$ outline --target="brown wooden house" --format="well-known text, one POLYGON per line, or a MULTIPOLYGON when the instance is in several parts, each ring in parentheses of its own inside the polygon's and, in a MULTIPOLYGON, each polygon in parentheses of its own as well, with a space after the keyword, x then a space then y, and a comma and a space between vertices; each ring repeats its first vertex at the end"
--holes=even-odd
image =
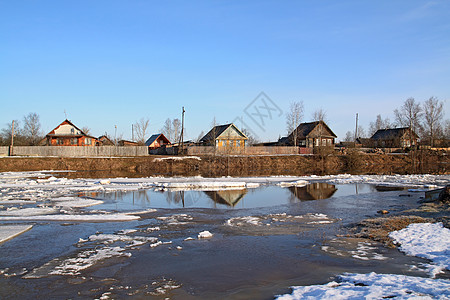
POLYGON ((324 121, 316 121, 314 122, 302 123, 287 137, 280 139, 279 144, 283 145, 292 146, 296 146, 309 148, 324 147, 334 147, 335 143, 335 138, 337 137, 324 121))
POLYGON ((161 133, 158 134, 155 134, 150 137, 146 142, 145 144, 150 148, 148 149, 156 149, 166 145, 168 145, 172 143, 161 133))
POLYGON ((70 121, 66 119, 59 125, 45 136, 45 138, 41 141, 40 145, 57 146, 95 146, 97 143, 97 138, 86 134, 80 129, 76 126, 70 121))
POLYGON ((246 145, 246 141, 248 140, 247 136, 241 131, 232 123, 213 127, 205 136, 200 139, 200 144, 208 146, 214 146, 218 149, 230 149, 235 150, 244 149, 246 145))
POLYGON ((114 144, 114 142, 109 138, 107 137, 109 136, 103 135, 98 138, 98 142, 97 144, 101 146, 113 146, 114 144))
POLYGON ((406 148, 418 145, 419 136, 409 127, 404 128, 381 129, 376 132, 371 138, 374 147, 387 148, 406 148))

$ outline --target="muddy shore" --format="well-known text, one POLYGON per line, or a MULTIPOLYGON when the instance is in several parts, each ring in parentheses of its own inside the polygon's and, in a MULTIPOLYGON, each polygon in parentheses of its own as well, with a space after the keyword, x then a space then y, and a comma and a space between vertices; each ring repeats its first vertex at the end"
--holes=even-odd
MULTIPOLYGON (((440 174, 449 174, 450 157, 446 155, 421 152, 414 154, 369 154, 351 153, 347 155, 305 155, 267 156, 220 156, 174 157, 153 156, 143 157, 89 157, 81 158, 59 157, 0 157, 0 172, 13 171, 62 170, 83 171, 95 177, 110 176, 126 176, 130 177, 151 176, 202 176, 206 177, 229 176, 312 175, 312 174, 321 175, 345 173, 360 174, 415 174, 419 173, 440 174)), ((90 175, 84 173, 85 177, 90 175)))

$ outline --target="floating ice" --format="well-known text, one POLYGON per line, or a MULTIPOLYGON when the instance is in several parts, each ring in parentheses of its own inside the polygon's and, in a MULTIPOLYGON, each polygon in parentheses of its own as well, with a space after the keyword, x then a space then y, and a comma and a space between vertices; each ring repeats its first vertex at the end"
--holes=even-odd
POLYGON ((0 228, 0 243, 4 242, 13 238, 29 230, 34 226, 30 225, 1 225, 0 228))
POLYGON ((214 235, 210 232, 208 231, 203 231, 198 234, 198 239, 210 238, 214 235))

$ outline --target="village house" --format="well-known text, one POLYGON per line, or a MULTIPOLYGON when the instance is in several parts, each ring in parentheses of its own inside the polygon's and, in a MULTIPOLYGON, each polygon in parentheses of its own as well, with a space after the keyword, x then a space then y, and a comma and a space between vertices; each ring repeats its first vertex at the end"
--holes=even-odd
POLYGON ((248 137, 241 131, 232 123, 213 127, 205 136, 200 139, 200 144, 208 146, 214 146, 220 150, 224 149, 237 150, 243 149, 245 148, 248 137))
POLYGON ((150 150, 159 148, 163 146, 171 144, 171 143, 162 133, 158 133, 153 135, 147 140, 145 144, 150 150))
POLYGON ((329 127, 322 121, 316 121, 314 122, 302 123, 287 137, 282 138, 278 141, 280 145, 293 146, 297 146, 306 148, 327 147, 334 147, 335 143, 335 138, 337 137, 329 127))
POLYGON ((140 144, 138 142, 126 140, 119 140, 118 143, 119 146, 139 146, 140 144))
POLYGON ((98 138, 98 142, 97 144, 101 146, 114 146, 114 142, 109 138, 108 137, 107 135, 103 135, 98 138))
POLYGON ((419 137, 412 129, 408 127, 403 128, 383 129, 379 129, 371 138, 374 147, 387 148, 405 148, 418 145, 419 137))
POLYGON ((80 129, 76 126, 70 121, 66 119, 59 125, 45 136, 45 137, 40 143, 41 145, 52 146, 95 146, 97 143, 97 138, 86 134, 80 129))

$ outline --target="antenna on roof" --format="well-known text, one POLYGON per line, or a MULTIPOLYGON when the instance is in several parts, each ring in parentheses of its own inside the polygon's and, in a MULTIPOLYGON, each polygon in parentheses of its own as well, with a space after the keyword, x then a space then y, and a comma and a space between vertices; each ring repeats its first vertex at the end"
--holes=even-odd
POLYGON ((66 121, 67 119, 67 114, 65 109, 64 112, 66 121))

